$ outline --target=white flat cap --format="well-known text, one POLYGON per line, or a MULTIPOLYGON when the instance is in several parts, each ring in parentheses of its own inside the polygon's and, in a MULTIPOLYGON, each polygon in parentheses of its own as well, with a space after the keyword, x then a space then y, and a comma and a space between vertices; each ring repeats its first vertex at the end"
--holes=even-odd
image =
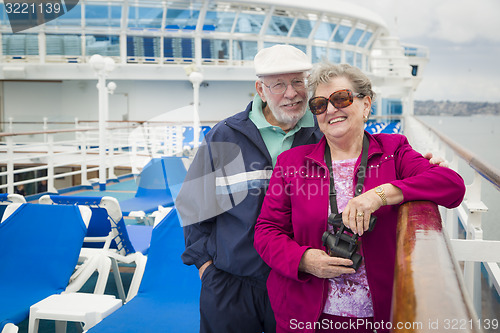
POLYGON ((254 65, 257 76, 261 76, 279 74, 294 73, 308 71, 312 69, 312 65, 306 54, 297 48, 290 45, 274 45, 274 46, 260 50, 254 58, 254 65))

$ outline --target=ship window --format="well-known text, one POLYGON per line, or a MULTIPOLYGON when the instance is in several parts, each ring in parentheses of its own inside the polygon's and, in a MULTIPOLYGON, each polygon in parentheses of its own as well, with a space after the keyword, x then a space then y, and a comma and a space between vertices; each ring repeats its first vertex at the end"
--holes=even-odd
POLYGON ((164 38, 164 56, 167 60, 171 60, 171 58, 183 58, 188 61, 194 60, 194 39, 190 38, 164 38))
POLYGON ((371 71, 370 60, 368 56, 366 55, 363 56, 364 60, 365 67, 364 70, 368 72, 370 72, 371 71))
POLYGON ((417 56, 418 54, 418 48, 416 47, 404 46, 404 50, 405 56, 417 56))
POLYGON ((233 41, 233 59, 236 60, 253 60, 254 57, 258 50, 257 46, 257 42, 249 41, 233 41))
POLYGON ((312 21, 303 19, 298 19, 292 32, 291 37, 295 37, 308 38, 312 30, 312 29, 316 23, 316 21, 312 21))
POLYGON ((359 47, 360 47, 364 48, 366 45, 368 41, 369 41, 373 34, 372 32, 366 31, 366 32, 361 41, 359 45, 359 47))
POLYGON ((46 55, 62 55, 63 53, 63 35, 46 35, 46 55))
POLYGON ((351 28, 346 26, 340 25, 336 33, 333 40, 336 42, 343 43, 347 35, 351 29, 351 28))
POLYGON ((119 36, 111 35, 87 35, 85 38, 86 51, 86 55, 90 56, 94 54, 99 54, 103 56, 119 56, 120 54, 119 40, 119 36))
POLYGON ((352 51, 345 51, 345 62, 353 66, 354 66, 354 52, 352 51))
POLYGON ((288 36, 289 31, 294 19, 289 17, 275 16, 273 16, 270 22, 267 31, 268 36, 269 35, 282 36, 288 36))
MULTIPOLYGON (((207 11, 204 23, 207 26, 213 26, 213 30, 219 32, 231 32, 232 27, 236 14, 233 12, 227 12, 207 11)), ((204 30, 208 30, 205 27, 204 30)))
POLYGON ((363 55, 360 53, 356 53, 356 67, 360 68, 361 70, 362 68, 362 61, 363 55))
POLYGON ((142 57, 151 59, 160 57, 160 37, 147 37, 131 36, 127 36, 127 57, 142 57))
POLYGON ((348 42, 349 45, 356 45, 358 42, 364 31, 361 29, 356 29, 352 35, 348 42))
POLYGON ((330 62, 337 64, 341 63, 341 50, 339 49, 330 48, 329 50, 329 54, 328 58, 330 62))
POLYGON ((132 28, 153 28, 160 29, 162 20, 163 12, 163 8, 159 7, 132 6, 131 6, 129 8, 128 22, 128 26, 132 28))
POLYGON ((333 31, 335 30, 336 24, 326 22, 322 22, 318 28, 315 34, 314 38, 318 40, 329 40, 333 31))
POLYGON ((168 9, 166 17, 166 24, 165 28, 171 30, 176 30, 180 29, 187 30, 195 30, 199 15, 199 10, 183 9, 168 9))
POLYGON ((120 5, 114 5, 107 3, 88 2, 85 6, 85 26, 90 26, 120 27, 121 17, 121 13, 122 9, 120 5))
POLYGON ((81 20, 81 15, 82 7, 78 4, 75 6, 69 11, 63 15, 54 20, 52 20, 46 23, 46 25, 53 26, 76 26, 80 27, 82 23, 81 20))
POLYGON ((238 18, 237 24, 236 25, 235 32, 244 33, 248 33, 257 34, 260 32, 265 16, 256 14, 241 13, 238 18))
POLYGON ((78 56, 82 54, 81 47, 81 36, 79 35, 64 35, 63 38, 63 52, 62 54, 66 56, 78 56))
POLYGON ((417 76, 418 74, 418 65, 411 65, 412 70, 411 71, 412 76, 417 76))
POLYGON ((376 113, 378 101, 377 99, 373 100, 372 101, 372 105, 370 114, 372 115, 376 115, 376 113))
MULTIPOLYGON (((2 43, 2 55, 8 55, 8 41, 12 35, 13 34, 5 34, 5 33, 1 35, 2 43)), ((0 6, 1 8, 1 4, 0 6)))
POLYGON ((401 115, 402 113, 402 104, 401 100, 397 99, 383 99, 382 106, 382 114, 385 115, 401 115))
MULTIPOLYGON (((78 56, 82 54, 81 47, 81 35, 50 35, 46 35, 46 55, 55 55, 74 56, 78 56)), ((36 38, 33 34, 31 43, 37 44, 36 38)))
POLYGON ((38 35, 34 34, 19 34, 2 34, 2 39, 3 55, 20 55, 39 55, 38 42, 38 35))
POLYGON ((326 59, 326 47, 323 47, 313 46, 312 51, 312 62, 315 63, 320 62, 324 59, 326 59))
POLYGON ((211 39, 202 39, 202 59, 229 59, 229 40, 211 39))

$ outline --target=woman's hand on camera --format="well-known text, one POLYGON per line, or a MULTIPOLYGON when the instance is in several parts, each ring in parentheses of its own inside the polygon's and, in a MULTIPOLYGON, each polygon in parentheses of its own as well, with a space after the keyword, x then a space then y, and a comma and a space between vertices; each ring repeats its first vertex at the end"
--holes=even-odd
POLYGON ((351 260, 337 257, 330 257, 327 253, 322 250, 316 249, 307 249, 304 253, 299 264, 299 270, 313 275, 320 278, 333 278, 343 274, 351 274, 356 272, 353 268, 347 267, 353 264, 351 260))

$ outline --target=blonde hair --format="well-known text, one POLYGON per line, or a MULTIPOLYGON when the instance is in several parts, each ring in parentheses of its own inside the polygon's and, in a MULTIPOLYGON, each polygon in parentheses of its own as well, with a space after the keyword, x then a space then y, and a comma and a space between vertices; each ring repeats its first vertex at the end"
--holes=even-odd
POLYGON ((313 96, 319 84, 327 84, 333 79, 339 77, 343 77, 349 80, 352 84, 355 93, 360 93, 371 98, 373 102, 375 95, 372 89, 371 81, 366 74, 363 73, 359 68, 346 64, 335 64, 328 62, 323 62, 315 65, 310 76, 308 78, 308 88, 310 96, 313 96))

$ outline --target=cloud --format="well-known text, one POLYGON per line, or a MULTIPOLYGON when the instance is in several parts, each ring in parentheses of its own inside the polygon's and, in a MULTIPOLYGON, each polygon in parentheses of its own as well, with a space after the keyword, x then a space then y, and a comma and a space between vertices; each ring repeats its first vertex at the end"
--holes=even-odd
POLYGON ((446 76, 439 72, 428 71, 424 75, 423 79, 414 96, 415 100, 444 100, 457 101, 480 102, 500 102, 500 97, 498 94, 498 89, 490 83, 495 80, 486 80, 485 77, 477 73, 471 73, 466 76, 457 74, 446 73, 446 76))
POLYGON ((367 8, 382 16, 392 34, 399 37, 402 42, 420 45, 428 47, 430 52, 430 61, 423 72, 423 80, 418 87, 415 95, 415 99, 455 100, 460 101, 481 101, 500 102, 500 66, 497 65, 500 58, 500 21, 497 16, 500 12, 500 0, 377 0, 349 0, 351 2, 367 8))
POLYGON ((436 37, 458 43, 467 43, 479 39, 495 42, 500 42, 500 36, 498 33, 500 30, 500 20, 497 19, 500 12, 500 2, 496 0, 476 0, 472 1, 468 0, 447 0, 449 1, 439 2, 435 11, 436 15, 435 19, 437 23, 436 37))
POLYGON ((368 0, 351 0, 351 2, 370 9, 384 18, 392 34, 399 36, 402 40, 426 37, 458 43, 467 43, 477 39, 482 39, 495 42, 500 42, 500 21, 498 17, 500 10, 500 0, 443 0, 439 1, 433 0, 382 0, 378 1, 368 0))

